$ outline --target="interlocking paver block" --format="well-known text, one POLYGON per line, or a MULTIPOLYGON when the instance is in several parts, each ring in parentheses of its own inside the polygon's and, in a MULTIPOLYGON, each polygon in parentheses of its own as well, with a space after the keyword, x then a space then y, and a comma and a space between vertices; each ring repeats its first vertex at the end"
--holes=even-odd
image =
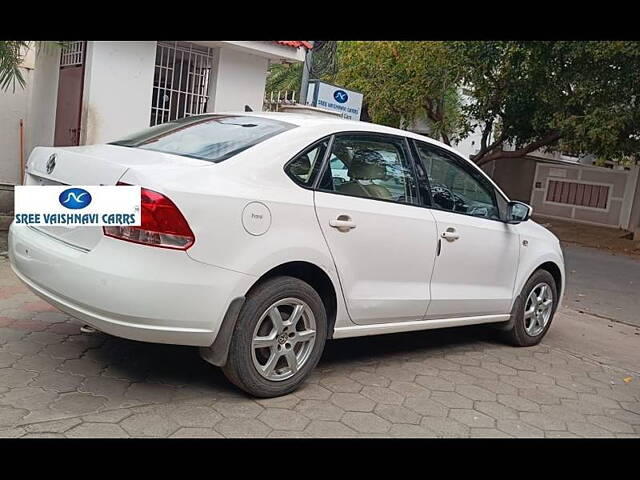
POLYGON ((400 423, 419 424, 421 417, 413 411, 405 407, 396 405, 378 405, 374 411, 378 416, 387 420, 392 423, 400 423))
POLYGON ((327 400, 332 394, 332 392, 321 386, 316 384, 305 382, 294 394, 299 398, 305 400, 327 400))
POLYGON ((37 373, 18 369, 10 368, 0 368, 0 385, 12 388, 18 387, 22 387, 28 385, 37 375, 37 373))
POLYGON ((346 411, 352 411, 369 412, 373 410, 375 403, 371 400, 358 393, 336 393, 331 397, 331 401, 336 405, 346 411))
POLYGON ((67 393, 59 396, 58 400, 54 402, 50 405, 50 408, 55 411, 80 415, 88 413, 94 412, 104 407, 105 404, 108 398, 84 393, 67 393))
POLYGON ((391 425, 388 421, 372 413, 358 412, 346 412, 342 418, 341 422, 355 430, 361 433, 384 433, 388 431, 391 425))
POLYGON ((426 397, 407 397, 404 402, 404 406, 416 412, 421 415, 425 415, 437 417, 446 417, 448 414, 448 408, 441 403, 426 397))
POLYGON ((32 433, 63 433, 72 428, 82 423, 82 419, 77 418, 71 418, 31 424, 24 427, 27 432, 32 433))
POLYGON ((222 419, 222 416, 210 407, 188 405, 182 406, 171 412, 169 416, 172 421, 183 427, 212 427, 222 419))
POLYGON ((369 398, 378 404, 390 404, 399 405, 403 403, 404 397, 398 393, 392 390, 387 388, 379 387, 365 386, 360 393, 365 396, 369 398))
POLYGON ((544 437, 544 432, 540 429, 530 425, 520 420, 497 420, 497 428, 502 431, 515 437, 534 438, 540 438, 544 437))
POLYGON ((470 427, 485 428, 493 427, 495 424, 495 419, 489 416, 472 409, 451 409, 448 417, 470 427))
POLYGON ((310 421, 307 417, 297 412, 286 409, 278 408, 268 408, 258 416, 258 419, 270 427, 277 430, 303 430, 310 421))
POLYGON ((20 420, 30 412, 25 409, 21 409, 6 405, 0 405, 0 428, 7 427, 13 427, 17 425, 20 420))
POLYGON ((362 389, 362 385, 354 380, 345 376, 341 375, 331 375, 329 376, 323 376, 320 380, 320 384, 324 387, 334 392, 345 393, 357 393, 362 389))
POLYGON ((155 413, 137 413, 120 421, 120 425, 131 437, 166 437, 178 429, 180 426, 166 416, 155 413))
POLYGON ((455 392, 433 392, 430 398, 440 403, 449 408, 473 408, 473 401, 468 398, 461 395, 455 392))
POLYGON ((358 370, 349 374, 350 378, 363 385, 368 386, 387 387, 392 381, 381 375, 361 370, 358 370))
POLYGON ((320 420, 339 421, 343 414, 345 413, 343 409, 335 405, 325 401, 313 400, 303 400, 295 407, 297 411, 311 419, 320 420))
POLYGON ((303 431, 313 437, 331 438, 336 437, 336 438, 343 437, 352 437, 357 435, 357 432, 340 422, 334 421, 314 420, 306 427, 307 428, 303 431))
POLYGON ((178 430, 169 436, 172 438, 223 438, 223 436, 212 428, 183 427, 178 430))
POLYGON ((121 426, 107 423, 96 423, 86 422, 71 429, 65 433, 65 436, 71 438, 125 438, 130 436, 121 426))
POLYGON ((249 418, 255 418, 265 409, 257 403, 251 400, 246 400, 234 400, 216 401, 210 405, 224 417, 249 418))
POLYGON ((497 397, 496 394, 490 391, 476 385, 458 385, 455 391, 460 394, 472 400, 483 401, 495 401, 497 397))
POLYGON ((416 383, 417 383, 432 391, 455 391, 455 384, 452 382, 440 377, 436 376, 428 376, 418 376, 416 379, 416 383))
POLYGON ((436 433, 438 436, 449 437, 467 437, 469 433, 469 427, 449 418, 433 417, 422 417, 421 426, 436 433))
POLYGON ((264 437, 272 430, 266 425, 258 420, 251 418, 225 418, 216 425, 215 429, 224 436, 230 438, 257 437, 264 437))

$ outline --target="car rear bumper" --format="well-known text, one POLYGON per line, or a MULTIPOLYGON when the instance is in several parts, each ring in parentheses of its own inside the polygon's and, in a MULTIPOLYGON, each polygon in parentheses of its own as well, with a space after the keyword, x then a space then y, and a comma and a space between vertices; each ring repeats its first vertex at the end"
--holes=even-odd
POLYGON ((190 258, 185 252, 139 245, 105 237, 90 251, 84 251, 52 238, 27 226, 12 225, 9 234, 9 255, 13 271, 35 293, 61 310, 95 328, 108 334, 140 341, 197 346, 208 346, 213 343, 227 308, 233 299, 244 294, 255 279, 251 276, 198 262, 190 258))

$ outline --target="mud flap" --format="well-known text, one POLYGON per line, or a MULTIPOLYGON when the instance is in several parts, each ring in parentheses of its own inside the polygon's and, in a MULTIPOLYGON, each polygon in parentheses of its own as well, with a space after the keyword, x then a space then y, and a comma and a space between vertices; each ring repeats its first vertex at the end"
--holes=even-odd
POLYGON ((199 351, 202 358, 213 365, 221 367, 226 364, 231 341, 235 327, 236 322, 241 309, 245 301, 245 297, 244 296, 233 299, 223 319, 222 324, 212 345, 208 347, 201 347, 199 351))

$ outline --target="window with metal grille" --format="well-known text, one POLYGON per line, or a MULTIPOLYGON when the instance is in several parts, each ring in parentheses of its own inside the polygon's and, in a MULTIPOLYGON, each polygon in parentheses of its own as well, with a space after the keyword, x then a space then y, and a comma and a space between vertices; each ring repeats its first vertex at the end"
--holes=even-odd
POLYGON ((158 42, 156 56, 150 125, 153 126, 177 119, 206 112, 210 74, 212 61, 212 49, 182 42, 158 42))
POLYGON ((70 41, 66 46, 61 49, 60 67, 75 66, 79 66, 83 64, 84 58, 84 53, 85 41, 70 41))
POLYGON ((602 209, 606 209, 609 195, 609 186, 605 185, 598 185, 564 181, 550 180, 548 186, 546 197, 546 201, 549 202, 602 209))

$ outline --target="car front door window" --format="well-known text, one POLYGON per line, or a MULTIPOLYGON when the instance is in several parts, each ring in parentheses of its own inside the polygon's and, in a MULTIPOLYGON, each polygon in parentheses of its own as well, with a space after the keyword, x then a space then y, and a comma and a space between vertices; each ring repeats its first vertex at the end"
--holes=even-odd
POLYGON ((463 167, 460 162, 447 152, 427 144, 417 143, 416 147, 423 166, 426 171, 430 186, 433 207, 443 210, 496 220, 500 219, 499 211, 493 190, 482 177, 479 173, 472 171, 463 167))

